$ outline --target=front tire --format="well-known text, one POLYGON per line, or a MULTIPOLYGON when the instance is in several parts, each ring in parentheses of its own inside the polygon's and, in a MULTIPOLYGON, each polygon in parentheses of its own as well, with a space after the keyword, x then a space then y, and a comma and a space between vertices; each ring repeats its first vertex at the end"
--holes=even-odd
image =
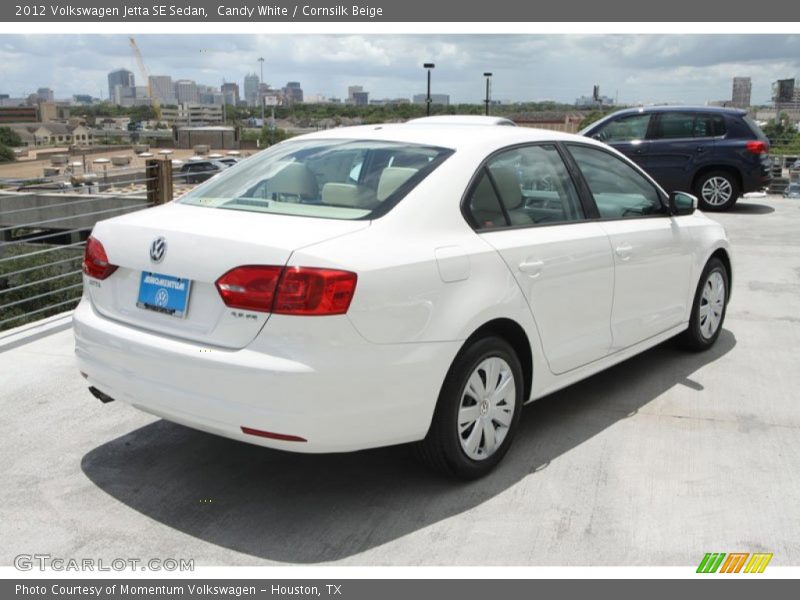
POLYGON ((523 402, 524 383, 521 364, 514 350, 508 342, 496 336, 489 336, 478 340, 462 351, 453 362, 442 387, 429 431, 425 439, 417 444, 418 455, 428 465, 449 475, 464 479, 475 479, 487 474, 501 461, 510 446, 517 427, 523 402))
POLYGON ((699 206, 702 210, 711 211, 725 211, 731 209, 738 199, 741 193, 739 184, 735 176, 727 171, 712 171, 699 176, 696 182, 694 192, 698 199, 699 206))
POLYGON ((703 351, 713 346, 720 334, 724 322, 729 294, 729 276, 724 264, 717 258, 711 258, 706 265, 700 278, 694 298, 689 326, 679 339, 683 346, 692 351, 703 351))

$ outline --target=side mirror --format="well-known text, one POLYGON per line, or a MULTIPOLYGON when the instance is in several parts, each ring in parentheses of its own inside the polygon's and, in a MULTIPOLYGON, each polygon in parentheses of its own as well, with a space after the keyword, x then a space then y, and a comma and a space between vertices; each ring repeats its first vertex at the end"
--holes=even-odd
POLYGON ((674 192, 669 195, 669 206, 670 214, 676 216, 691 215, 697 209, 698 201, 696 197, 685 192, 674 192))

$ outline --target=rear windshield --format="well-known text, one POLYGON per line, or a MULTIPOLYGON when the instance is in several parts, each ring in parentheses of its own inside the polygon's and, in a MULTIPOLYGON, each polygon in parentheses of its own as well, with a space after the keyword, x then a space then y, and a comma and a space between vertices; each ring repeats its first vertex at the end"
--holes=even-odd
POLYGON ((437 147, 394 142, 353 140, 322 140, 287 141, 245 160, 183 196, 178 202, 192 205, 236 210, 339 219, 372 219, 385 214, 451 154, 453 150, 437 147))

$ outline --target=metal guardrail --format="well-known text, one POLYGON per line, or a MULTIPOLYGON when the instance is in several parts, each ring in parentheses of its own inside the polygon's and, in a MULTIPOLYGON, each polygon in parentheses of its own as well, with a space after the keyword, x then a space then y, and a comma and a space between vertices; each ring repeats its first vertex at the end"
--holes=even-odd
POLYGON ((0 192, 0 331, 14 327, 74 308, 82 295, 81 263, 86 240, 97 221, 135 211, 172 199, 172 180, 171 163, 168 167, 162 166, 168 161, 159 161, 162 165, 147 165, 148 178, 139 176, 130 183, 146 184, 146 189, 135 193, 89 195, 39 192, 0 192))

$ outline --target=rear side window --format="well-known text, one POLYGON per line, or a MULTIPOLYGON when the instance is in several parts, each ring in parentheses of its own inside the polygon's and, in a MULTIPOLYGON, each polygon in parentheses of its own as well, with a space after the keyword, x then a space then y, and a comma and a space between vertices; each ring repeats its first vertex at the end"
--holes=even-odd
POLYGON ((608 152, 591 147, 570 145, 569 150, 578 165, 591 192, 601 218, 615 219, 624 218, 633 218, 663 213, 663 206, 657 189, 640 173, 624 161, 608 152))
POLYGON ((727 129, 726 122, 724 117, 720 115, 714 115, 711 119, 713 126, 713 136, 722 136, 727 134, 727 129))
POLYGON ((206 184, 196 188, 180 199, 181 203, 206 207, 338 219, 369 219, 383 215, 454 152, 450 149, 396 142, 353 140, 304 140, 284 142, 249 159, 233 169, 225 170, 206 184))
POLYGON ((724 118, 719 115, 698 113, 695 117, 693 128, 693 137, 713 137, 725 135, 726 131, 724 118))
POLYGON ((483 167, 469 196, 467 205, 473 224, 479 229, 490 229, 505 226, 519 227, 568 222, 584 219, 584 215, 578 194, 568 171, 555 147, 551 145, 537 145, 512 149, 495 156, 483 167))
POLYGON ((724 120, 721 116, 707 113, 675 112, 664 112, 659 115, 653 136, 654 139, 679 139, 712 137, 724 135, 726 131, 724 120))

